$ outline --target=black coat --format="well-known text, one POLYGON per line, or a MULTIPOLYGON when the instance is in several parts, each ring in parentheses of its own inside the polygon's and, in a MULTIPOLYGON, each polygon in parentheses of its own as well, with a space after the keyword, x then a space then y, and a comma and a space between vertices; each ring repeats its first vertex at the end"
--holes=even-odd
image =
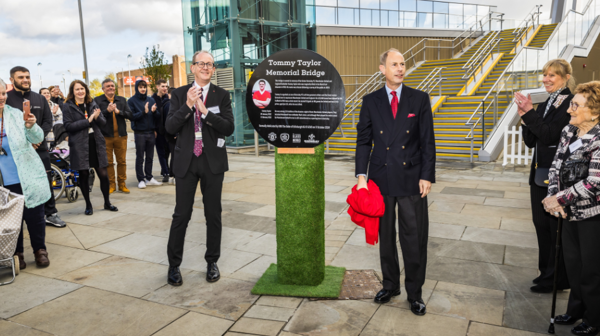
POLYGON ((157 106, 157 111, 160 113, 155 114, 155 129, 159 135, 165 135, 166 133, 165 127, 166 119, 168 112, 168 107, 169 97, 167 93, 160 98, 156 92, 152 96, 157 106))
MULTIPOLYGON (((102 113, 90 124, 88 120, 85 116, 73 101, 68 101, 63 104, 63 118, 65 129, 69 135, 70 159, 70 165, 72 170, 84 170, 89 169, 89 127, 91 126, 94 131, 94 136, 96 143, 96 150, 98 154, 99 168, 108 167, 106 148, 106 143, 100 127, 106 124, 106 119, 102 113)), ((99 108, 96 102, 92 101, 90 111, 91 114, 95 108, 99 108)))
POLYGON ((43 159, 49 157, 47 144, 45 138, 52 129, 53 123, 53 117, 48 102, 45 97, 37 93, 30 91, 22 93, 14 89, 7 93, 7 99, 6 104, 12 107, 23 111, 23 101, 26 99, 30 101, 30 105, 31 113, 34 114, 37 120, 36 122, 42 129, 44 133, 44 140, 37 150, 38 155, 43 159))
POLYGON ((357 126, 356 165, 356 175, 368 173, 369 179, 373 180, 379 187, 382 195, 397 196, 410 196, 420 194, 419 180, 426 180, 435 183, 435 168, 436 152, 433 125, 433 119, 429 95, 423 92, 403 85, 401 93, 397 115, 394 119, 385 87, 364 97, 357 126))
MULTIPOLYGON (((115 96, 114 101, 120 113, 116 115, 119 136, 127 136, 127 130, 126 119, 132 119, 132 113, 130 109, 126 99, 120 96, 115 96)), ((93 99, 101 110, 106 120, 106 124, 101 127, 102 134, 106 137, 114 137, 113 113, 107 110, 108 106, 110 103, 108 99, 104 94, 93 99)))
MULTIPOLYGON (((224 144, 226 137, 231 135, 234 130, 234 121, 229 92, 211 83, 208 92, 205 105, 210 110, 203 121, 202 133, 204 146, 202 155, 206 155, 212 174, 221 174, 228 170, 227 150, 224 144), (219 113, 214 113, 210 111, 214 107, 219 107, 219 113), (219 148, 218 139, 222 139, 223 145, 219 148)), ((186 105, 188 91, 192 84, 178 88, 172 92, 170 109, 166 122, 166 131, 171 134, 178 134, 174 154, 174 175, 182 179, 188 170, 193 154, 195 139, 195 106, 191 109, 186 105)))
POLYGON ((526 126, 522 125, 521 129, 526 146, 530 148, 535 148, 530 173, 529 184, 533 186, 534 182, 536 158, 539 168, 550 168, 555 155, 560 138, 562 129, 570 122, 570 116, 567 112, 573 96, 568 88, 565 88, 560 95, 568 95, 557 109, 553 104, 545 117, 543 117, 548 101, 548 100, 538 105, 537 109, 529 111, 521 117, 526 126))

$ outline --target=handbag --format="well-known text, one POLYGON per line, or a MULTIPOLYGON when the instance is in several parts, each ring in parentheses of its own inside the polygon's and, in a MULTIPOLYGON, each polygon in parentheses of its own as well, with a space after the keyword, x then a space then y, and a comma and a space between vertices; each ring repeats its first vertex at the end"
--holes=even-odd
POLYGON ((547 188, 549 184, 549 172, 550 168, 538 168, 537 165, 537 144, 536 146, 536 155, 535 168, 534 183, 538 186, 547 188))

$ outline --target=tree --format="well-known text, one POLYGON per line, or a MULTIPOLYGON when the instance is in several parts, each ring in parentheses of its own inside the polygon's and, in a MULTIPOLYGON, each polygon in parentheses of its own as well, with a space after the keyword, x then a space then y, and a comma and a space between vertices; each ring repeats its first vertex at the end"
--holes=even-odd
POLYGON ((94 98, 103 94, 101 82, 100 80, 96 78, 90 82, 89 88, 90 92, 90 95, 94 98))
POLYGON ((155 83, 160 79, 169 80, 171 76, 171 68, 168 63, 165 57, 163 52, 159 50, 159 46, 156 45, 152 47, 152 50, 146 47, 146 53, 142 59, 141 65, 144 70, 146 75, 150 78, 150 89, 154 92, 156 92, 156 87, 155 83))

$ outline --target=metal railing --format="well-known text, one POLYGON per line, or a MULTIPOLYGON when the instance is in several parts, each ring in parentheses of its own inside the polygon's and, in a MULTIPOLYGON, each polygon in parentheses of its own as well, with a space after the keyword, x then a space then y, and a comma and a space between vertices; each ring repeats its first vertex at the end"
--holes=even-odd
POLYGON ((512 105, 511 98, 516 90, 539 87, 539 81, 538 77, 542 72, 544 64, 551 59, 560 58, 568 44, 579 45, 584 42, 589 34, 597 15, 600 15, 600 0, 590 0, 587 4, 582 13, 571 10, 558 25, 545 43, 542 48, 528 47, 522 48, 504 70, 465 124, 472 127, 464 140, 471 140, 471 163, 473 159, 475 129, 480 123, 482 130, 482 149, 496 130, 495 126, 500 122, 498 105, 502 96, 506 97, 507 106, 505 110, 508 111, 512 105), (486 137, 485 117, 491 112, 489 108, 493 108, 493 127, 490 132, 490 137, 486 137))
POLYGON ((343 130, 342 123, 348 115, 352 114, 352 127, 356 127, 355 111, 359 104, 361 104, 363 96, 374 91, 380 87, 384 83, 383 76, 382 72, 377 72, 372 75, 357 89, 346 99, 346 106, 343 117, 341 119, 339 127, 342 137, 346 137, 343 130))
POLYGON ((483 64, 492 53, 494 48, 498 47, 498 53, 500 53, 500 42, 504 39, 500 38, 496 38, 499 36, 499 32, 490 33, 487 39, 465 64, 462 68, 466 70, 464 75, 461 77, 466 81, 466 85, 468 85, 468 81, 483 64))
POLYGON ((437 87, 439 87, 439 96, 442 96, 442 86, 441 84, 444 79, 442 76, 442 71, 446 67, 435 67, 430 73, 415 89, 423 91, 429 94, 437 87))
POLYGON ((536 5, 526 16, 516 29, 511 33, 515 36, 512 42, 520 42, 524 34, 526 34, 530 27, 533 27, 539 25, 539 18, 541 14, 540 9, 543 5, 536 5))

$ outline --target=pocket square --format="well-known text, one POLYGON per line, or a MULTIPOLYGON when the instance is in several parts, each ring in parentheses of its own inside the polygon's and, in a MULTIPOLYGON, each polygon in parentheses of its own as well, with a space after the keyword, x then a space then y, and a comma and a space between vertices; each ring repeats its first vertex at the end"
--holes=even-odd
POLYGON ((417 115, 410 113, 412 114, 408 114, 408 118, 411 118, 416 116, 417 115))

